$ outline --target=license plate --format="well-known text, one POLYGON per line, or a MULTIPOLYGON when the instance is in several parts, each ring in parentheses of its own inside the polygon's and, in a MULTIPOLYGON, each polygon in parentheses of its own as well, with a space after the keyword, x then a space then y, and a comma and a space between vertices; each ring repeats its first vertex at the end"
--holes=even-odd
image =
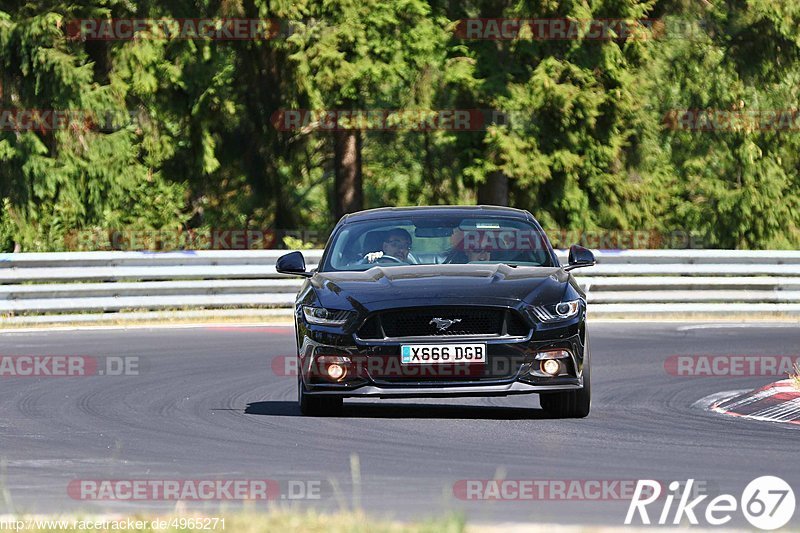
POLYGON ((414 345, 401 345, 401 364, 426 364, 449 363, 485 363, 486 359, 486 344, 454 344, 438 345, 414 344, 414 345))

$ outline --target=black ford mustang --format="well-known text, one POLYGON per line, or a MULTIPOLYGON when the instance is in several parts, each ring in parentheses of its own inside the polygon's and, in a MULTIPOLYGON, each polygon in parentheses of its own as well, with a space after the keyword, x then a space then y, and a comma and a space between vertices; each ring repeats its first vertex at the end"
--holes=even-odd
POLYGON ((586 297, 568 270, 596 263, 590 250, 572 245, 568 265, 562 267, 540 225, 528 211, 488 206, 452 207, 378 208, 345 216, 335 227, 317 269, 308 272, 301 252, 285 254, 277 261, 277 272, 308 277, 297 297, 295 313, 299 371, 298 398, 303 414, 335 414, 345 397, 386 397, 497 396, 539 392, 541 408, 558 417, 586 417, 590 409, 590 355, 585 323, 586 297))

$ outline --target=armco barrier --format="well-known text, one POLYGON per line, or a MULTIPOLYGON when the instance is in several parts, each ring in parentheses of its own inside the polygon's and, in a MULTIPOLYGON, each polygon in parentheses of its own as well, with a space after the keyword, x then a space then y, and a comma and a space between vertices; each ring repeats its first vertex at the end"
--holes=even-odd
MULTIPOLYGON (((274 250, 246 251, 118 252, 38 253, 0 254, 0 317, 39 315, 37 322, 48 321, 42 315, 54 317, 52 321, 63 320, 67 313, 80 313, 82 318, 124 310, 151 311, 170 309, 192 311, 225 308, 275 308, 289 310, 302 280, 275 272, 275 261, 286 251, 274 250)), ((800 313, 800 251, 676 250, 596 251, 597 266, 573 272, 587 291, 592 315, 616 314, 747 313, 800 313)), ((321 257, 322 250, 304 251, 308 268, 314 268, 321 257)), ((559 258, 565 265, 567 252, 560 250, 559 258)), ((113 313, 114 318, 122 319, 129 314, 113 313)))

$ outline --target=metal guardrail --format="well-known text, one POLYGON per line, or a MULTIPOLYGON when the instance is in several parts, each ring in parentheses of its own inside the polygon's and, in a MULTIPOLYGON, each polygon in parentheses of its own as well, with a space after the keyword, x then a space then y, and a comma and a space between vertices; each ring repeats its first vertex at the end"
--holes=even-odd
MULTIPOLYGON (((276 273, 275 263, 285 250, 248 250, 240 251, 129 252, 29 253, 0 254, 0 315, 56 315, 68 313, 105 313, 124 310, 153 311, 168 309, 191 310, 227 308, 290 308, 303 280, 276 273)), ((597 266, 575 271, 576 278, 587 289, 591 315, 636 313, 641 314, 800 312, 800 251, 667 250, 626 250, 622 251, 597 251, 597 266)), ((314 268, 321 257, 322 250, 304 251, 309 268, 314 268)), ((566 250, 557 252, 562 263, 566 263, 566 250)))

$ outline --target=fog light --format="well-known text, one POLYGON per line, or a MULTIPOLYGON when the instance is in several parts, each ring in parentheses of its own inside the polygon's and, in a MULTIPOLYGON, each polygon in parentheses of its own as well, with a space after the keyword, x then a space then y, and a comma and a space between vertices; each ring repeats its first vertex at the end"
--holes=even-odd
POLYGON ((326 370, 328 375, 331 378, 337 381, 341 380, 345 376, 346 372, 345 368, 338 364, 334 363, 327 366, 326 370))
POLYGON ((560 370, 560 363, 556 360, 552 359, 548 359, 541 362, 541 369, 543 372, 552 376, 556 376, 560 370))
POLYGON ((348 371, 351 361, 349 357, 324 355, 316 357, 315 363, 311 369, 312 373, 316 373, 316 375, 330 381, 342 381, 347 377, 348 371))

